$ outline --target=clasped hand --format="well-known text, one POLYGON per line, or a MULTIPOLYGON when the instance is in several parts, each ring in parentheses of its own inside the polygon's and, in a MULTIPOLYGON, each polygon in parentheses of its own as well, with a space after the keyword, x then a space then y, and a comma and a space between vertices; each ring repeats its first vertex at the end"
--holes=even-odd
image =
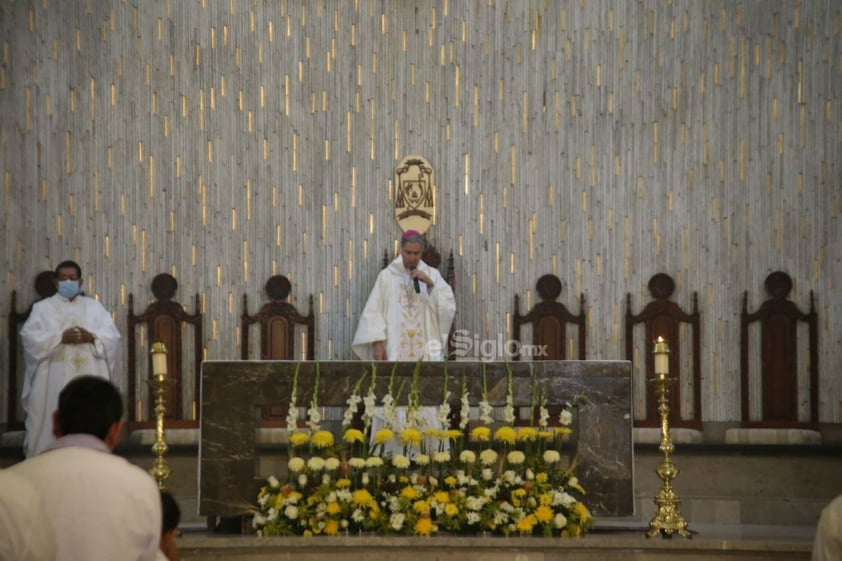
POLYGON ((76 326, 66 329, 62 334, 62 338, 61 342, 64 344, 78 344, 93 343, 95 339, 94 335, 92 333, 81 327, 76 326))

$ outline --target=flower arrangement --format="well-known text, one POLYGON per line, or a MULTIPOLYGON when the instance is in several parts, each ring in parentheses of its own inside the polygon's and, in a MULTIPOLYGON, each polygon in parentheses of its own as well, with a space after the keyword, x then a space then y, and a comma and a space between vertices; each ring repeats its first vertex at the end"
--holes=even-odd
MULTIPOLYGON (((484 367, 479 419, 469 419, 470 405, 466 381, 462 381, 459 428, 450 429, 444 424, 450 412, 449 393, 446 383, 438 415, 443 427, 419 427, 408 413, 408 424, 400 429, 388 423, 371 435, 368 404, 363 416, 363 430, 349 426, 360 402, 373 403, 376 372, 374 364, 366 397, 360 397, 362 379, 355 385, 342 426, 341 439, 320 428, 314 415, 310 415, 309 430, 291 432, 286 481, 270 476, 258 494, 253 524, 260 535, 336 535, 362 532, 428 536, 443 532, 458 534, 528 535, 573 537, 583 535, 592 523, 589 511, 581 499, 586 494, 574 474, 576 464, 565 465, 560 454, 571 425, 578 398, 569 403, 557 418, 558 426, 550 427, 545 395, 533 382, 533 403, 539 410, 537 426, 514 426, 511 369, 507 367, 507 395, 502 423, 492 423, 484 367), (403 446, 400 453, 383 453, 383 444, 397 438, 403 446)), ((410 410, 418 407, 417 365, 406 400, 410 410)), ((388 392, 380 403, 393 405, 393 370, 388 392)), ((317 380, 309 410, 318 411, 316 399, 317 380)))

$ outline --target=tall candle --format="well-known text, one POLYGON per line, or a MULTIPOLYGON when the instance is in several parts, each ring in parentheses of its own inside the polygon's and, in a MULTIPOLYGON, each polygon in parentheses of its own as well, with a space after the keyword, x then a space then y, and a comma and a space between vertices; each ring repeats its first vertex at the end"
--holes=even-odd
POLYGON ((656 341, 654 351, 654 369, 656 375, 663 374, 665 375, 669 373, 669 350, 666 342, 663 338, 659 336, 656 341))

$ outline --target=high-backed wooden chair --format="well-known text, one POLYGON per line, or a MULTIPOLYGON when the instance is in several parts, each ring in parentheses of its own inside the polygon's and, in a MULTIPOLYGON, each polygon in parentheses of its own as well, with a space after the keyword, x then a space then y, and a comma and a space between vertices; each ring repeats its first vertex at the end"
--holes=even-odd
MULTIPOLYGON (((580 311, 578 315, 572 314, 564 304, 556 301, 562 292, 562 282, 556 275, 548 274, 539 278, 536 284, 536 289, 540 299, 527 314, 521 315, 519 309, 519 296, 515 294, 513 320, 513 340, 521 343, 521 326, 532 325, 532 347, 527 348, 541 350, 532 354, 532 360, 565 360, 567 356, 566 348, 568 323, 574 325, 577 331, 578 347, 578 360, 586 360, 586 316, 584 294, 580 295, 580 311)), ((520 361, 520 353, 516 353, 510 358, 520 361)), ((520 346, 524 350, 528 347, 520 346)))
POLYGON ((314 360, 315 330, 315 318, 313 308, 313 295, 308 296, 309 309, 306 316, 300 314, 292 304, 286 301, 291 289, 290 281, 282 275, 275 275, 268 279, 265 285, 265 291, 269 299, 254 316, 248 314, 248 299, 246 294, 243 295, 243 310, 240 321, 241 331, 241 359, 245 360, 249 359, 250 339, 249 334, 251 325, 260 324, 260 360, 294 360, 296 327, 301 325, 306 331, 306 347, 305 356, 306 360, 314 360))
POLYGON ((808 313, 801 312, 794 302, 788 299, 793 286, 792 278, 785 272, 777 271, 768 275, 765 281, 765 290, 772 297, 762 303, 756 312, 748 312, 748 292, 744 293, 741 317, 740 342, 740 356, 742 419, 743 425, 747 427, 780 428, 816 428, 818 423, 818 334, 814 295, 810 291, 810 309, 808 313), (802 321, 808 325, 808 343, 809 419, 799 421, 799 403, 805 396, 799 391, 798 360, 798 337, 799 325, 802 321), (750 349, 749 325, 756 322, 760 327, 759 357, 760 361, 760 396, 751 394, 752 383, 749 358, 759 356, 750 349), (760 418, 751 418, 752 403, 755 399, 759 400, 760 418))
MULTIPOLYGON (((133 309, 133 294, 128 295, 128 333, 126 338, 128 343, 128 417, 131 427, 140 428, 150 423, 138 422, 138 412, 146 420, 153 420, 154 395, 151 389, 145 391, 137 388, 137 327, 144 323, 146 327, 146 344, 149 348, 153 342, 162 341, 167 349, 167 373, 172 382, 168 385, 165 396, 166 402, 166 424, 171 427, 192 428, 198 426, 196 401, 189 407, 183 401, 185 382, 192 384, 194 400, 198 400, 202 357, 202 319, 199 295, 195 296, 195 313, 191 315, 184 311, 184 307, 173 299, 178 287, 176 279, 171 274, 163 273, 154 277, 150 287, 156 300, 152 302, 141 315, 135 315, 133 309), (192 378, 186 378, 184 369, 185 335, 187 325, 192 326, 192 347, 193 369, 192 378), (137 411, 138 398, 144 395, 143 411, 137 411), (185 416, 185 408, 191 412, 185 416)), ((146 351, 146 363, 144 380, 152 376, 152 364, 146 351)))
POLYGON ((7 333, 8 341, 8 357, 7 408, 6 431, 23 430, 23 420, 18 418, 20 394, 22 387, 24 372, 23 356, 20 344, 19 332, 31 312, 33 303, 51 296, 57 291, 54 281, 55 275, 53 270, 46 270, 36 275, 34 282, 35 291, 38 297, 24 312, 17 312, 17 290, 12 290, 10 296, 10 308, 7 333))
MULTIPOLYGON (((454 292, 456 287, 455 282, 455 271, 453 250, 449 252, 446 269, 443 272, 441 268, 442 262, 442 256, 434 245, 428 244, 422 255, 422 260, 428 265, 439 270, 445 280, 454 292)), ((447 354, 449 359, 455 358, 454 334, 455 328, 455 320, 453 325, 450 326, 447 348, 447 354)), ((384 250, 382 265, 384 270, 395 257, 390 258, 387 250, 384 250)))
MULTIPOLYGON (((269 278, 265 285, 265 291, 270 300, 263 304, 256 315, 248 315, 248 296, 243 294, 243 310, 240 321, 241 331, 241 359, 248 360, 250 351, 250 327, 256 324, 260 325, 260 360, 295 360, 296 327, 302 327, 306 336, 305 360, 315 360, 315 318, 313 308, 313 295, 309 296, 308 302, 309 306, 307 316, 301 315, 293 305, 286 301, 291 291, 291 284, 285 276, 276 275, 269 278)), ((285 426, 285 418, 288 410, 286 406, 273 406, 262 409, 261 414, 264 424, 271 425, 276 424, 285 426)))
POLYGON ((667 342, 670 352, 668 361, 670 376, 677 380, 670 388, 670 408, 672 412, 671 425, 675 427, 701 429, 700 314, 698 310, 698 293, 693 293, 693 309, 691 313, 684 312, 671 298, 675 289, 675 281, 666 273, 657 273, 650 278, 648 288, 653 300, 649 302, 639 314, 635 315, 632 311, 631 295, 627 293, 627 306, 625 319, 626 349, 626 358, 631 361, 634 356, 634 328, 640 324, 644 325, 643 380, 645 386, 646 406, 643 412, 646 416, 633 420, 636 427, 659 427, 661 422, 657 409, 657 397, 654 386, 649 380, 654 377, 654 357, 652 350, 655 340, 660 336, 667 342), (682 353, 680 330, 682 322, 690 325, 692 353, 690 373, 684 366, 686 355, 682 353), (681 404, 687 397, 685 390, 690 384, 692 402, 688 410, 682 410, 681 404))

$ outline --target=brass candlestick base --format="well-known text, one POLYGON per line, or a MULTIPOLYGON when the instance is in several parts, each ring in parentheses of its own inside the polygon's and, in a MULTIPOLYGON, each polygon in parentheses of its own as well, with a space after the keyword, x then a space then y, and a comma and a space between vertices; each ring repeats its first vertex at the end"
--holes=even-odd
POLYGON ((654 501, 658 507, 657 515, 649 522, 650 529, 645 536, 652 537, 660 534, 665 538, 671 538, 674 533, 690 539, 691 535, 687 529, 687 523, 679 512, 678 505, 680 501, 669 483, 679 475, 679 468, 670 460, 670 454, 675 450, 670 438, 669 425, 669 407, 668 403, 669 385, 674 380, 666 374, 660 373, 652 380, 655 384, 658 397, 658 410, 661 420, 661 438, 659 447, 664 455, 662 462, 656 470, 658 477, 664 482, 654 501))
POLYGON ((167 386, 170 382, 163 374, 154 375, 147 382, 153 390, 155 394, 155 406, 154 411, 156 419, 156 437, 155 442, 152 447, 152 452, 155 454, 156 458, 149 472, 155 479, 160 490, 165 490, 165 482, 171 474, 171 470, 164 458, 168 450, 168 446, 165 437, 164 422, 166 410, 165 405, 164 393, 167 386))

